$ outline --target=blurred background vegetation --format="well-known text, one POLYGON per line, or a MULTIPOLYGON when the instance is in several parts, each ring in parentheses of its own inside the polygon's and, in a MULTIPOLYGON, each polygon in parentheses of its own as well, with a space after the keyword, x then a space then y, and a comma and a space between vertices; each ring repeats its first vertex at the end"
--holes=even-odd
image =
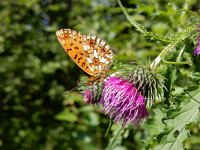
MULTIPOLYGON (((77 82, 84 74, 67 55, 56 39, 55 32, 61 28, 69 28, 79 31, 84 34, 94 34, 103 39, 112 47, 117 61, 130 64, 138 60, 143 64, 147 64, 157 56, 162 49, 163 45, 153 42, 137 32, 127 20, 115 0, 27 0, 1 0, 0 3, 0 149, 27 149, 48 150, 57 149, 66 150, 79 149, 85 150, 106 149, 112 134, 112 129, 106 137, 104 136, 109 125, 109 119, 101 113, 99 107, 90 105, 84 103, 80 94, 73 92, 65 97, 64 92, 77 86, 77 82)), ((174 14, 180 9, 185 9, 196 11, 200 10, 200 1, 196 0, 187 1, 179 0, 129 0, 122 3, 128 9, 131 16, 148 30, 160 35, 165 34, 171 34, 182 30, 189 22, 189 17, 184 13, 180 13, 174 14)), ((150 130, 143 125, 139 128, 130 127, 129 134, 118 149, 144 149, 152 135, 150 130)), ((199 138, 199 133, 193 132, 198 136, 188 143, 189 147, 192 149, 195 142, 199 138)), ((158 121, 162 117, 158 115, 157 117, 158 121)), ((158 125, 151 128, 157 129, 158 125)))

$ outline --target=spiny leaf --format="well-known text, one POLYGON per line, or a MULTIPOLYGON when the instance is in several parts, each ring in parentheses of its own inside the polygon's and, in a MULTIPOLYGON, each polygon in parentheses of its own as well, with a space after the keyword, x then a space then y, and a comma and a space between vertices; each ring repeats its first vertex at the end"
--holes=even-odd
POLYGON ((167 124, 165 131, 160 134, 161 135, 160 140, 161 140, 160 144, 155 147, 156 150, 161 150, 159 149, 166 150, 179 150, 183 149, 184 144, 183 144, 187 139, 189 136, 189 132, 187 128, 188 125, 194 123, 198 122, 200 119, 200 110, 199 112, 200 104, 200 86, 198 89, 194 91, 189 93, 191 97, 189 102, 183 106, 183 108, 179 111, 178 115, 177 112, 173 112, 169 117, 171 119, 165 120, 166 126, 167 124), (174 116, 174 118, 172 117, 170 116, 174 116))

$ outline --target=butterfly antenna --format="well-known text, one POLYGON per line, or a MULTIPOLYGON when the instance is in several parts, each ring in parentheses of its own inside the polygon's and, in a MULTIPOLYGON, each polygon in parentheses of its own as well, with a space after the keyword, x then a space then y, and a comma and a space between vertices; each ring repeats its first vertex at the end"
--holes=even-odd
POLYGON ((79 85, 73 88, 72 89, 65 92, 64 95, 66 95, 75 90, 84 85, 83 82, 81 85, 79 82, 79 85))

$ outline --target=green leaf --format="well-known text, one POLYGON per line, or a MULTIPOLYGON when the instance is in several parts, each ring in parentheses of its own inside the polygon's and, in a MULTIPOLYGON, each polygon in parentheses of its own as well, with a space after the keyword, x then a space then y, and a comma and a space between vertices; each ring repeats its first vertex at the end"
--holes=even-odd
POLYGON ((176 72, 177 72, 176 68, 170 65, 167 65, 166 69, 167 68, 165 72, 165 76, 169 78, 166 80, 165 81, 165 85, 166 89, 164 89, 164 93, 165 101, 164 103, 168 105, 169 105, 169 100, 172 88, 172 86, 176 80, 177 79, 176 72))
POLYGON ((189 93, 191 97, 189 102, 183 106, 179 113, 177 115, 177 112, 173 112, 169 117, 171 119, 165 120, 166 126, 165 131, 160 134, 161 135, 161 140, 160 144, 155 147, 156 150, 180 150, 184 148, 184 145, 185 139, 186 141, 189 136, 189 131, 187 127, 191 124, 193 123, 197 123, 200 119, 200 114, 199 110, 200 106, 200 86, 198 89, 194 91, 189 93))
POLYGON ((106 149, 107 150, 112 150, 116 148, 117 146, 121 145, 123 137, 123 135, 125 132, 124 133, 125 130, 120 126, 122 125, 118 125, 115 129, 114 127, 113 136, 109 141, 109 143, 106 149))
POLYGON ((65 109, 60 113, 55 116, 56 119, 62 121, 76 122, 78 119, 77 115, 73 112, 70 112, 69 109, 65 108, 67 109, 65 109))

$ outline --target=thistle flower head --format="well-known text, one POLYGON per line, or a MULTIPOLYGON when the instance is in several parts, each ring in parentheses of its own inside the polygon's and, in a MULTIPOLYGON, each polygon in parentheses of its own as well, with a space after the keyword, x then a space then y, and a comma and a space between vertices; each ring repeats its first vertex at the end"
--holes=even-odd
POLYGON ((91 90, 87 89, 88 90, 84 91, 83 95, 83 99, 85 103, 94 103, 94 98, 93 94, 91 90))
POLYGON ((137 124, 141 122, 148 115, 147 111, 145 107, 145 103, 144 98, 135 86, 131 83, 124 79, 120 77, 110 77, 105 81, 104 85, 101 98, 100 99, 100 103, 103 107, 103 111, 111 118, 115 120, 114 121, 118 123, 122 121, 123 126, 124 125, 128 123, 137 124))
POLYGON ((136 66, 128 75, 127 80, 136 86, 141 93, 144 97, 146 102, 147 103, 151 106, 154 102, 157 96, 160 100, 162 95, 164 86, 164 78, 158 74, 154 72, 154 71, 147 68, 144 68, 140 66, 136 66))
POLYGON ((129 71, 126 75, 122 75, 122 73, 117 73, 113 76, 111 76, 105 79, 103 85, 99 83, 88 86, 86 90, 83 93, 85 103, 96 103, 102 105, 103 112, 107 115, 117 123, 122 122, 123 126, 130 123, 138 125, 142 120, 148 116, 148 113, 146 109, 146 102, 150 102, 152 105, 156 97, 162 97, 163 82, 163 78, 149 69, 140 66, 136 66, 133 71, 129 71))
POLYGON ((199 55, 200 53, 200 35, 198 38, 198 43, 193 53, 195 55, 199 55))
MULTIPOLYGON (((194 55, 200 55, 200 36, 199 34, 198 39, 197 45, 193 52, 194 55)), ((198 24, 197 27, 197 31, 200 32, 200 24, 198 24)))
POLYGON ((90 104, 98 103, 99 100, 102 87, 102 85, 100 84, 94 84, 87 87, 87 88, 83 93, 83 99, 85 103, 92 103, 90 104))

